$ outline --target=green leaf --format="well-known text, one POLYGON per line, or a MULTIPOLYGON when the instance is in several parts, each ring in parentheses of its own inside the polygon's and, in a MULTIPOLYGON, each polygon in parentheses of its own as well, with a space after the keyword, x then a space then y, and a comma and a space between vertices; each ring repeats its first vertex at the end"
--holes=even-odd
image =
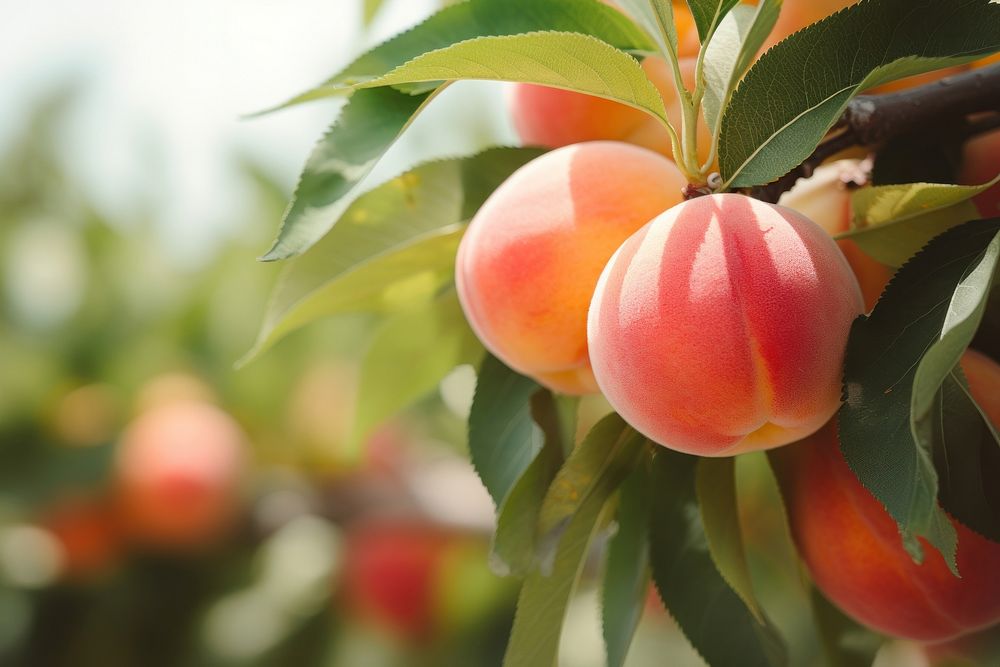
POLYGON ((564 531, 575 513, 594 497, 605 500, 613 494, 624 479, 635 469, 648 441, 630 426, 616 413, 612 413, 598 422, 579 446, 575 448, 556 476, 547 493, 538 519, 539 553, 543 568, 547 569, 564 531))
POLYGON ((1000 5, 987 0, 944 2, 937 0, 883 0, 858 3, 794 34, 765 53, 747 73, 723 114, 720 142, 720 166, 726 187, 748 187, 770 183, 804 161, 836 122, 851 98, 863 89, 919 73, 968 62, 1000 49, 1000 5))
POLYGON ((568 412, 574 413, 571 420, 575 422, 576 399, 553 395, 551 391, 541 389, 531 397, 531 410, 533 418, 544 434, 544 444, 534 459, 517 481, 499 507, 496 529, 494 533, 490 564, 494 572, 500 576, 525 575, 535 564, 537 523, 544 497, 564 460, 564 452, 572 449, 572 442, 566 443, 568 412))
POLYGON ((844 378, 846 402, 839 411, 839 432, 842 451, 855 474, 897 521, 907 549, 916 561, 923 558, 918 536, 924 537, 943 554, 950 567, 955 570, 956 535, 952 524, 938 505, 938 480, 925 427, 916 425, 915 405, 922 405, 940 389, 942 377, 954 367, 956 346, 966 346, 982 314, 981 301, 986 298, 1000 252, 1000 220, 970 222, 940 234, 898 271, 870 315, 859 317, 852 326, 846 353, 844 378), (920 371, 926 357, 928 365, 920 371))
POLYGON ((1000 501, 995 482, 1000 469, 1000 441, 997 434, 972 397, 958 367, 944 377, 939 391, 935 392, 925 416, 914 420, 914 434, 923 446, 932 446, 935 468, 939 473, 938 498, 943 508, 966 526, 994 541, 1000 542, 1000 501))
POLYGON ((607 504, 600 496, 592 495, 580 507, 571 520, 559 544, 551 572, 547 575, 537 568, 526 578, 519 595, 514 622, 503 663, 504 667, 553 666, 557 664, 560 636, 566 610, 587 559, 590 542, 602 524, 607 504))
POLYGON ((321 317, 359 310, 383 310, 399 302, 410 304, 414 299, 429 298, 453 279, 454 257, 463 229, 459 223, 470 218, 488 195, 516 169, 542 153, 536 149, 496 148, 469 157, 431 162, 417 167, 359 197, 336 222, 335 226, 312 249, 287 264, 273 293, 256 344, 240 363, 247 363, 286 334, 321 317))
POLYGON ((663 448, 655 454, 653 461, 652 505, 657 510, 651 514, 650 535, 653 578, 665 606, 693 646, 711 667, 761 667, 786 664, 785 650, 781 641, 768 626, 762 625, 716 567, 697 498, 695 481, 698 458, 663 448))
POLYGON ((530 398, 540 388, 534 381, 513 371, 491 355, 487 355, 480 369, 469 419, 469 447, 472 464, 497 506, 501 507, 510 490, 526 470, 543 446, 543 434, 532 418, 530 398))
POLYGON ((706 44, 720 23, 730 10, 737 4, 740 0, 686 0, 690 8, 696 25, 701 43, 706 44))
POLYGON ((759 622, 766 623, 763 613, 755 595, 745 553, 737 503, 734 458, 703 458, 698 462, 695 481, 697 500, 701 511, 702 519, 712 558, 720 573, 729 585, 740 597, 759 622))
POLYGON ((371 171, 379 159, 404 131, 420 108, 430 100, 431 94, 411 95, 392 89, 360 91, 350 99, 337 120, 315 147, 304 168, 289 207, 285 214, 275 242, 262 259, 268 261, 283 259, 299 254, 318 241, 351 204, 351 194, 356 194, 356 187, 371 171))
POLYGON ((646 112, 666 123, 667 117, 663 101, 657 89, 635 58, 592 36, 565 32, 536 32, 521 35, 481 37, 421 55, 382 76, 360 84, 361 88, 471 79, 526 82, 577 91, 623 103, 646 112))
POLYGON ((963 186, 947 184, 915 183, 858 188, 852 195, 853 220, 851 229, 836 238, 852 238, 865 252, 881 262, 893 266, 900 266, 935 236, 958 224, 980 217, 971 199, 1000 180, 1000 176, 991 182, 978 186, 963 186))
POLYGON ((764 0, 755 7, 738 4, 725 16, 706 48, 703 67, 705 82, 705 91, 702 101, 703 111, 708 129, 714 136, 717 132, 720 116, 727 105, 737 84, 753 61, 777 20, 783 0, 764 0))
POLYGON ((596 0, 472 0, 443 9, 422 23, 370 50, 319 86, 292 99, 285 106, 345 93, 356 84, 379 77, 421 55, 479 37, 511 35, 540 31, 562 31, 591 35, 619 49, 646 51, 654 48, 647 36, 620 12, 596 0))
POLYGON ((810 602, 825 657, 829 667, 871 667, 878 649, 882 642, 881 638, 846 616, 823 596, 814 586, 810 592, 810 602))
POLYGON ((677 58, 678 40, 673 11, 673 4, 671 0, 619 0, 618 3, 655 42, 661 54, 670 61, 677 58))
POLYGON ((478 364, 483 354, 483 347, 467 324, 455 291, 451 287, 436 298, 415 309, 406 310, 387 320, 375 334, 362 363, 355 418, 348 449, 356 453, 373 428, 400 410, 437 387, 440 381, 455 367, 462 364, 478 364))
POLYGON ((617 515, 617 529, 609 543, 602 590, 602 626, 607 652, 607 667, 620 667, 624 665, 631 642, 645 606, 650 581, 648 532, 651 511, 650 502, 650 471, 648 465, 641 465, 621 485, 617 515))

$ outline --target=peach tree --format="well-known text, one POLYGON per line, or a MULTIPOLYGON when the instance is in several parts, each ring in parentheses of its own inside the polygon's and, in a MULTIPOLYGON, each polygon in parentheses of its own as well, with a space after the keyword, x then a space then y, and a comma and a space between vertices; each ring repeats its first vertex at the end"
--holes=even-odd
POLYGON ((468 454, 498 511, 491 564, 498 575, 522 579, 505 665, 554 665, 566 608, 595 546, 603 546, 602 615, 608 665, 623 664, 651 583, 692 646, 712 666, 789 664, 785 642, 757 596, 747 562, 733 457, 766 449, 781 486, 796 544, 817 587, 814 612, 832 664, 865 664, 841 639, 853 619, 890 636, 943 641, 1000 621, 1000 502, 995 481, 1000 470, 1000 366, 1000 308, 994 288, 1000 252, 1000 66, 980 62, 1000 49, 1000 4, 990 0, 873 0, 830 2, 707 0, 466 0, 375 47, 321 84, 282 106, 339 96, 348 101, 307 162, 267 260, 287 263, 251 357, 318 317, 372 311, 385 320, 364 356, 354 440, 431 389, 459 364, 480 369, 468 426, 468 454), (364 179, 415 118, 454 81, 514 81, 511 114, 524 143, 422 164, 375 188, 364 179), (615 409, 578 438, 578 395, 601 391, 615 409))

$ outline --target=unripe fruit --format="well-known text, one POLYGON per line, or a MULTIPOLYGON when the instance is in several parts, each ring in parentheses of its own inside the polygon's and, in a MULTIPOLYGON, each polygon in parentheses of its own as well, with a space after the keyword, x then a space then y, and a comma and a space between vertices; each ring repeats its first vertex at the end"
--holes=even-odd
MULTIPOLYGON (((860 622, 888 635, 937 642, 1000 622, 1000 544, 989 541, 953 520, 958 539, 957 564, 962 578, 953 577, 939 552, 925 544, 923 564, 915 564, 904 549, 896 524, 884 508, 856 478, 840 451, 836 420, 832 420, 823 429, 801 443, 774 453, 772 457, 786 503, 793 538, 819 589, 840 608, 860 622)), ((961 360, 973 395, 995 425, 1000 425, 1000 366, 984 356, 970 351, 961 360)))
POLYGON ((198 548, 215 542, 232 523, 238 506, 239 488, 243 471, 245 439, 238 425, 229 415, 213 405, 196 402, 178 402, 156 407, 138 417, 127 430, 120 445, 116 468, 118 507, 126 534, 136 541, 151 547, 173 549, 198 548))
MULTIPOLYGON (((818 168, 811 177, 800 181, 780 198, 779 203, 801 213, 816 223, 832 236, 849 230, 852 217, 850 179, 852 175, 859 167, 859 160, 841 160, 818 168)), ((851 239, 840 239, 837 243, 858 279, 864 298, 866 310, 871 310, 874 306, 892 275, 890 269, 868 255, 851 239)))
MULTIPOLYGON (((963 166, 960 176, 960 182, 969 185, 980 185, 990 181, 1000 173, 1000 131, 995 131, 972 138, 965 143, 963 155, 963 166)), ((1000 182, 979 195, 973 200, 980 213, 984 217, 1000 217, 1000 182)))
POLYGON ((543 155, 520 169, 494 192, 473 219, 459 248, 456 267, 457 291, 467 319, 486 347, 506 364, 557 391, 573 394, 596 392, 588 355, 586 331, 587 311, 600 271, 621 243, 655 216, 681 200, 685 180, 671 161, 644 149, 616 142, 592 142, 563 148, 543 155))
POLYGON ((786 444, 811 434, 830 418, 840 404, 842 362, 851 321, 864 310, 860 288, 840 250, 819 226, 792 210, 732 193, 699 197, 670 209, 627 240, 607 265, 599 281, 589 313, 588 338, 593 371, 605 396, 626 421, 651 439, 672 449, 704 456, 724 456, 786 444))

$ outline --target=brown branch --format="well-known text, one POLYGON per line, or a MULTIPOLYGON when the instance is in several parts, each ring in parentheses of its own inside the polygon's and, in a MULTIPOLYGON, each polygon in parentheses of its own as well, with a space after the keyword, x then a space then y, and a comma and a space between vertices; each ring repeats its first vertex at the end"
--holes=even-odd
POLYGON ((969 121, 969 115, 1000 111, 1000 65, 992 65, 899 92, 880 95, 860 95, 851 100, 833 131, 803 163, 784 176, 769 184, 749 189, 748 195, 773 203, 801 178, 808 178, 819 165, 834 155, 851 146, 874 147, 896 137, 917 133, 936 134, 957 123, 967 123, 964 138, 994 129, 998 122, 994 116, 969 121))

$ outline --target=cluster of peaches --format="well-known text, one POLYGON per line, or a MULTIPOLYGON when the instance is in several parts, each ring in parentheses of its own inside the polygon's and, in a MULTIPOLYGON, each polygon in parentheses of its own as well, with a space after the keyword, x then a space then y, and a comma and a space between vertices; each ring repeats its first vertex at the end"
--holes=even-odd
MULTIPOLYGON (((793 536, 817 586, 845 611, 868 626, 891 635, 922 640, 943 640, 1000 622, 1000 546, 957 524, 959 579, 932 548, 919 566, 905 552, 894 521, 854 476, 840 452, 835 415, 841 403, 842 366, 851 322, 875 304, 892 272, 847 240, 833 241, 832 235, 848 229, 851 217, 849 184, 858 161, 841 161, 823 167, 773 205, 738 194, 711 194, 684 201, 685 177, 672 160, 665 130, 641 113, 617 103, 562 90, 519 84, 511 96, 513 121, 524 142, 555 149, 524 166, 496 190, 471 222, 457 255, 456 284, 467 319, 487 348, 507 365, 557 392, 579 395, 600 392, 632 427, 663 447, 701 456, 726 456, 789 445, 773 457, 788 507, 793 536)), ((1000 364, 970 350, 961 361, 973 394, 994 424, 1000 425, 1000 364)), ((850 0, 786 1, 770 44, 848 4, 850 0)), ((965 180, 987 182, 1000 171, 1000 132, 968 143, 965 180)), ((673 122, 679 123, 680 108, 667 64, 651 56, 642 65, 660 91, 673 122)), ((684 78, 693 75, 697 37, 682 4, 676 7, 684 78)), ((993 188, 975 201, 985 217, 1000 214, 1000 188, 993 188)), ((710 136, 700 127, 699 163, 709 159, 710 136)))

